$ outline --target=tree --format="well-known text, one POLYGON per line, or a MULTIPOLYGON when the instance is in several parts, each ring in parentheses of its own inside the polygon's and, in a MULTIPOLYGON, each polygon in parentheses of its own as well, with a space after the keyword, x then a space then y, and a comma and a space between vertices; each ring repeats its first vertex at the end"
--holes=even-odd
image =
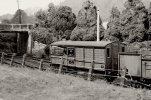
POLYGON ((66 30, 64 33, 64 35, 62 37, 67 40, 70 40, 70 35, 71 37, 72 30, 66 30))
POLYGON ((47 19, 47 12, 42 10, 41 8, 39 11, 37 11, 35 15, 38 25, 40 25, 40 27, 45 27, 46 25, 45 26, 45 22, 47 19))
POLYGON ((148 36, 147 36, 150 41, 151 39, 151 4, 150 2, 150 6, 148 10, 148 17, 149 25, 149 29, 147 33, 148 36))
POLYGON ((37 28, 32 31, 33 35, 33 40, 36 41, 37 41, 44 44, 49 44, 55 41, 53 37, 53 33, 51 32, 52 31, 46 28, 39 27, 37 28))
POLYGON ((76 17, 74 13, 72 13, 72 9, 69 7, 65 6, 61 6, 61 8, 60 6, 56 13, 56 15, 52 22, 52 24, 55 29, 59 34, 58 35, 58 39, 61 39, 63 35, 66 30, 73 30, 76 24, 75 23, 76 17))
POLYGON ((19 9, 20 10, 17 10, 14 16, 11 20, 11 23, 16 24, 21 24, 19 23, 23 24, 27 24, 28 22, 28 16, 27 15, 23 10, 19 9))
POLYGON ((53 26, 52 22, 56 15, 57 9, 53 3, 51 3, 47 6, 49 7, 47 11, 47 17, 48 15, 46 22, 46 26, 49 27, 53 27, 53 26))
POLYGON ((147 29, 145 23, 148 19, 147 18, 147 14, 148 16, 147 10, 144 5, 140 0, 128 0, 127 2, 126 0, 125 7, 126 9, 123 11, 120 19, 121 26, 121 30, 120 31, 122 35, 124 41, 126 41, 130 43, 135 42, 140 42, 144 40, 144 37, 147 29))
MULTIPOLYGON (((50 43, 54 41, 60 40, 64 38, 69 39, 70 35, 69 37, 70 33, 71 35, 70 31, 73 30, 76 24, 75 22, 76 18, 75 14, 73 13, 71 8, 67 6, 61 6, 58 8, 54 6, 55 5, 51 3, 47 6, 49 7, 46 11, 40 10, 36 13, 36 18, 37 22, 34 33, 35 33, 35 40, 41 41, 42 42, 40 39, 43 38, 42 40, 46 41, 47 35, 52 36, 52 41, 48 43, 50 43)), ((43 43, 47 43, 45 42, 43 42, 43 43)))
MULTIPOLYGON (((76 20, 77 24, 77 25, 72 32, 71 36, 70 37, 71 40, 78 41, 93 41, 97 39, 96 35, 97 31, 97 13, 96 6, 92 5, 94 4, 88 0, 89 1, 87 1, 83 3, 83 7, 79 12, 76 20)), ((102 22, 100 18, 100 38, 101 38, 104 36, 103 31, 104 33, 104 29, 102 25, 101 26, 102 22)))
POLYGON ((120 32, 120 28, 121 26, 119 20, 120 16, 120 12, 117 7, 113 7, 111 11, 110 21, 109 21, 107 30, 105 32, 105 38, 104 36, 105 40, 118 41, 122 41, 121 33, 120 32))
POLYGON ((145 40, 149 40, 145 37, 149 37, 150 32, 148 30, 149 30, 150 14, 150 9, 148 12, 144 5, 141 1, 142 0, 127 0, 124 5, 125 9, 123 10, 121 14, 120 13, 118 9, 114 7, 112 8, 110 20, 108 24, 108 28, 105 33, 105 39, 107 39, 115 41, 124 41, 130 43, 137 42, 141 42, 145 40), (147 32, 148 31, 148 35, 147 32))

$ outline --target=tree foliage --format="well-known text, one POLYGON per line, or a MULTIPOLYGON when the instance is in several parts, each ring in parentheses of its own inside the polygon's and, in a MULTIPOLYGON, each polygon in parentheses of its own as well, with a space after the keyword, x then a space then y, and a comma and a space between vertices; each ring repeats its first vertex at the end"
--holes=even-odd
POLYGON ((69 7, 65 6, 61 6, 60 8, 59 6, 58 12, 57 10, 56 15, 52 23, 56 30, 59 34, 58 35, 61 39, 62 37, 63 35, 64 37, 64 32, 67 30, 73 30, 76 24, 75 23, 76 17, 74 13, 72 13, 72 9, 69 7))
POLYGON ((145 24, 144 23, 147 19, 147 10, 143 4, 140 0, 132 0, 130 2, 130 0, 128 1, 124 4, 128 6, 124 6, 126 7, 126 11, 125 9, 122 14, 123 16, 121 18, 121 25, 122 23, 121 31, 123 38, 124 41, 133 42, 139 42, 143 41, 145 32, 146 32, 145 24))
MULTIPOLYGON (((96 6, 92 5, 94 4, 88 0, 89 1, 84 2, 83 4, 83 8, 79 11, 76 21, 77 25, 72 32, 70 39, 76 41, 92 41, 96 40, 97 26, 97 11, 96 6)), ((102 22, 100 18, 100 38, 104 36, 103 32, 104 30, 103 26, 102 25, 101 26, 102 22)))
POLYGON ((41 43, 48 44, 53 43, 51 42, 56 41, 54 37, 53 38, 53 33, 51 32, 52 31, 46 28, 39 27, 37 28, 32 31, 33 35, 34 42, 35 41, 37 41, 41 43), (43 33, 43 34, 42 35, 42 33, 43 33))
POLYGON ((41 8, 35 15, 37 20, 38 25, 40 25, 40 27, 45 27, 46 26, 45 23, 47 22, 45 22, 47 19, 47 12, 42 10, 41 8))
POLYGON ((120 28, 121 28, 119 20, 120 20, 120 12, 117 7, 113 7, 111 11, 111 13, 110 20, 108 24, 108 28, 105 32, 105 37, 103 37, 107 40, 116 41, 122 41, 121 33, 120 32, 120 28))
POLYGON ((119 15, 119 11, 118 11, 114 8, 112 9, 111 14, 110 22, 109 22, 107 31, 106 32, 107 37, 112 37, 117 38, 117 40, 129 42, 129 43, 136 42, 140 42, 145 40, 146 34, 148 29, 149 29, 148 12, 144 5, 141 1, 142 0, 127 0, 124 5, 125 9, 122 12, 120 16, 119 15), (116 17, 114 18, 113 19, 113 14, 116 17), (113 13, 116 12, 116 14, 113 13))
POLYGON ((151 41, 151 4, 150 2, 150 6, 148 10, 148 17, 149 25, 149 29, 147 33, 149 41, 150 39, 151 41))
POLYGON ((26 13, 25 14, 24 10, 18 9, 20 10, 17 10, 14 16, 11 20, 11 23, 16 24, 21 24, 19 23, 23 24, 27 24, 28 22, 28 17, 26 13))
MULTIPOLYGON (((70 36, 71 32, 70 30, 73 30, 76 24, 75 22, 76 18, 75 14, 73 13, 71 8, 67 6, 61 6, 58 8, 53 5, 52 3, 47 6, 49 7, 47 11, 40 10, 36 13, 36 17, 37 21, 36 27, 37 28, 33 29, 38 31, 33 31, 38 33, 35 33, 36 37, 35 39, 37 40, 40 41, 39 39, 36 39, 37 38, 39 37, 40 38, 39 36, 42 36, 43 40, 44 38, 46 39, 48 34, 51 34, 52 37, 50 38, 54 38, 52 40, 55 41, 60 40, 64 38, 69 39, 69 34, 70 36), (43 30, 47 30, 48 31, 43 31, 43 30), (39 31, 40 30, 42 31, 39 31)), ((51 43, 53 41, 49 42, 51 43)), ((45 43, 44 41, 43 43, 45 43)))

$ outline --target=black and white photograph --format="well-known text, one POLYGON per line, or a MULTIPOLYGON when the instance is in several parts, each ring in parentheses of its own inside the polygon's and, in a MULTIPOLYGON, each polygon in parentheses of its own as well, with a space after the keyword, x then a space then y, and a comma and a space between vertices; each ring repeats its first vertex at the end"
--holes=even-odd
POLYGON ((0 100, 151 100, 151 0, 0 0, 0 100))

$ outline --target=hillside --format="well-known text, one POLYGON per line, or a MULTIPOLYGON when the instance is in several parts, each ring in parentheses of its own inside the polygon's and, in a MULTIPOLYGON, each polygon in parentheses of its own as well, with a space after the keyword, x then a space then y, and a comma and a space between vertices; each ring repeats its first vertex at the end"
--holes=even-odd
MULTIPOLYGON (((100 15, 102 19, 102 20, 106 20, 108 19, 110 15, 110 11, 113 6, 117 6, 121 12, 122 9, 124 9, 124 2, 127 0, 93 0, 94 3, 97 4, 100 9, 100 15)), ((66 0, 63 2, 59 4, 61 5, 65 5, 71 7, 74 13, 77 15, 78 11, 82 8, 82 3, 87 0, 66 0)), ((142 1, 147 8, 148 8, 151 1, 151 0, 142 0, 142 1)))
POLYGON ((65 75, 61 75, 55 74, 51 72, 44 72, 36 70, 33 70, 25 68, 19 68, 11 67, 11 68, 5 65, 1 65, 0 68, 0 100, 151 100, 151 91, 131 88, 124 88, 115 86, 108 84, 104 81, 103 80, 92 82, 85 81, 84 79, 76 77, 65 75))

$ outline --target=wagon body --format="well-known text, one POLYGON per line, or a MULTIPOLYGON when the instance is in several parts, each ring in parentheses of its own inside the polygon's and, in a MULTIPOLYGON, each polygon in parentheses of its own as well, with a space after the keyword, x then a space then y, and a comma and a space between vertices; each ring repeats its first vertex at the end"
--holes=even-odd
POLYGON ((89 69, 92 65, 91 66, 92 61, 94 65, 94 70, 98 70, 102 71, 107 70, 117 70, 118 68, 118 53, 121 52, 125 52, 125 44, 123 43, 118 42, 104 41, 97 42, 95 41, 60 41, 58 42, 52 43, 51 46, 56 46, 60 47, 64 49, 64 55, 60 56, 56 56, 52 55, 51 58, 52 63, 55 64, 61 64, 63 58, 63 64, 68 66, 72 66, 75 67, 89 69))
POLYGON ((121 69, 126 68, 128 72, 128 76, 130 76, 134 78, 137 78, 139 80, 145 79, 146 80, 151 79, 151 56, 149 55, 151 52, 149 51, 144 51, 140 53, 120 53, 119 56, 119 69, 121 69))
POLYGON ((125 68, 127 69, 128 75, 135 77, 136 77, 140 78, 142 75, 142 69, 141 58, 142 58, 141 54, 133 53, 120 53, 119 56, 119 69, 121 69, 121 70, 125 68))

